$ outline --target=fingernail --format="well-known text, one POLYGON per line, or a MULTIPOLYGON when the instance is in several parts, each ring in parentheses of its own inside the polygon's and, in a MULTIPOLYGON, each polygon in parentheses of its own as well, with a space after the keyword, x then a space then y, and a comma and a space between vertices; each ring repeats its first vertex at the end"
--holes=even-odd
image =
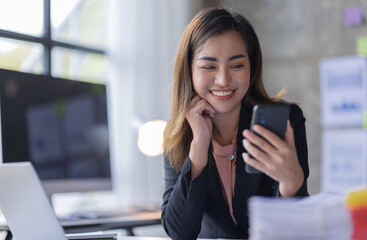
POLYGON ((245 138, 243 141, 243 145, 246 147, 248 144, 248 142, 245 138))
POLYGON ((250 132, 248 130, 244 130, 243 134, 245 137, 248 136, 248 132, 250 132))

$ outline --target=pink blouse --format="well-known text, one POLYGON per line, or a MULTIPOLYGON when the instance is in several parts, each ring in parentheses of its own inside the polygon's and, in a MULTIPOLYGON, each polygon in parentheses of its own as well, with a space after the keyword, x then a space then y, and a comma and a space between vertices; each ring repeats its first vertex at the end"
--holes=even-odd
POLYGON ((222 186, 223 194, 230 212, 230 214, 235 224, 238 225, 233 215, 233 209, 232 202, 234 190, 235 181, 236 163, 236 156, 235 152, 236 148, 236 135, 235 135, 230 145, 222 146, 217 143, 214 139, 212 139, 213 149, 213 153, 217 168, 219 173, 222 186), (230 159, 231 154, 233 158, 234 157, 231 161, 230 159))

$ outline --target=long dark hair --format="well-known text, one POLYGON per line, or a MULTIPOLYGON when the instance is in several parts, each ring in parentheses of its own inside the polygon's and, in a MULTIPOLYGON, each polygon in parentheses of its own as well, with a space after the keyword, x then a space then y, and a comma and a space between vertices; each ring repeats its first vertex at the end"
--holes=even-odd
POLYGON ((249 89, 243 99, 243 103, 250 107, 260 103, 265 103, 275 101, 279 97, 270 98, 265 90, 262 78, 262 56, 261 49, 257 35, 248 20, 238 13, 221 8, 206 8, 199 12, 188 25, 183 34, 177 51, 174 68, 174 73, 172 103, 171 116, 164 132, 164 136, 163 147, 166 155, 169 157, 171 165, 180 170, 189 152, 192 139, 192 131, 185 117, 189 107, 192 96, 192 79, 191 66, 194 55, 208 40, 228 30, 235 30, 241 35, 244 41, 247 46, 251 70, 250 69, 251 76, 249 89))

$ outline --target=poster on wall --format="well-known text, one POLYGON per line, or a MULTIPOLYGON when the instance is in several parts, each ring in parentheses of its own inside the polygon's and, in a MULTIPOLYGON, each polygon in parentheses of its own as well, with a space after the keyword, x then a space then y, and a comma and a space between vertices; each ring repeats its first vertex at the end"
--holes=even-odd
POLYGON ((328 130, 323 132, 322 137, 322 159, 321 188, 323 192, 328 192, 344 194, 355 189, 365 186, 367 183, 367 130, 359 129, 340 129, 336 130, 328 130))
POLYGON ((320 60, 320 91, 321 113, 321 120, 323 128, 348 127, 361 127, 363 123, 363 117, 367 107, 367 58, 359 56, 349 56, 345 57, 327 58, 320 60))

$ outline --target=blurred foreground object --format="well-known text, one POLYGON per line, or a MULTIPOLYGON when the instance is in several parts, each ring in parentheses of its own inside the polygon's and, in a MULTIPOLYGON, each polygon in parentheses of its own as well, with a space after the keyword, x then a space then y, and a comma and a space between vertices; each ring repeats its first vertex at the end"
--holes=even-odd
POLYGON ((352 232, 352 222, 348 210, 345 205, 345 200, 344 196, 335 194, 320 193, 311 197, 303 198, 278 198, 262 197, 256 196, 249 199, 249 234, 251 240, 283 240, 290 239, 307 240, 316 239, 323 240, 350 239, 352 232))
POLYGON ((367 187, 366 189, 349 193, 347 196, 347 201, 346 199, 347 207, 348 207, 351 214, 353 225, 353 232, 352 239, 359 240, 363 240, 367 239, 367 187))

